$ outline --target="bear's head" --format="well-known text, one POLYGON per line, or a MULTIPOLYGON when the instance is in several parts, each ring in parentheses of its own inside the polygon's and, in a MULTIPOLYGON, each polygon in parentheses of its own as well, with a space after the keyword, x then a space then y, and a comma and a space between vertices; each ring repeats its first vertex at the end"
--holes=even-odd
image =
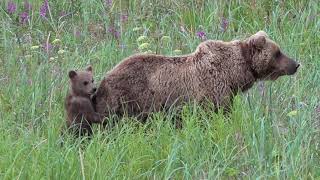
POLYGON ((72 70, 68 72, 69 76, 71 85, 71 90, 76 96, 80 96, 89 97, 96 91, 96 88, 94 82, 93 75, 92 66, 88 66, 85 70, 86 71, 76 71, 72 70))
POLYGON ((269 39, 267 34, 263 31, 260 31, 250 37, 245 41, 248 54, 249 61, 252 71, 254 75, 257 79, 266 80, 275 80, 279 77, 285 75, 293 75, 297 70, 300 64, 295 61, 284 54, 276 43, 269 39))

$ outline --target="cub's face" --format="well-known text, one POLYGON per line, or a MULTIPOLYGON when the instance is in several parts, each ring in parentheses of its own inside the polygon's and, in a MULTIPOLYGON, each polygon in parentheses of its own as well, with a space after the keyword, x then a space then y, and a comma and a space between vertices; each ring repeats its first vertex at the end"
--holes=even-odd
POLYGON ((295 61, 284 54, 276 43, 269 39, 266 33, 262 31, 260 31, 249 38, 247 42, 251 52, 252 59, 251 64, 252 62, 252 67, 259 79, 266 80, 275 80, 279 77, 285 75, 291 75, 295 74, 300 64, 295 61))
POLYGON ((74 93, 79 96, 84 96, 89 97, 96 91, 96 87, 94 83, 93 77, 92 68, 90 65, 89 67, 87 67, 85 71, 73 71, 73 70, 69 72, 69 75, 71 86, 73 93, 74 93))

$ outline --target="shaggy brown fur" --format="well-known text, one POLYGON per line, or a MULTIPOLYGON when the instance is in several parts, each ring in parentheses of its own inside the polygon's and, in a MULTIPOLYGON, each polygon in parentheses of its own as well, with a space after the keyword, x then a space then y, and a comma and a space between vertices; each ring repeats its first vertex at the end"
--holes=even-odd
POLYGON ((91 135, 93 130, 91 129, 92 123, 101 123, 103 116, 102 116, 95 112, 90 96, 96 91, 93 78, 92 68, 90 65, 85 71, 81 71, 77 72, 73 70, 69 72, 69 76, 71 85, 71 87, 67 95, 65 102, 65 106, 67 113, 67 125, 69 129, 73 131, 77 135, 82 136, 86 134, 91 135))
POLYGON ((265 32, 260 31, 243 41, 234 41, 228 42, 208 40, 200 44, 195 52, 189 55, 174 57, 170 57, 158 55, 134 55, 124 60, 106 75, 98 89, 96 98, 97 102, 96 106, 97 112, 102 113, 108 117, 111 112, 122 116, 126 111, 129 116, 140 116, 144 117, 152 112, 178 105, 185 102, 192 100, 200 103, 208 100, 214 103, 215 107, 219 107, 228 108, 234 95, 238 92, 248 90, 258 80, 276 80, 279 76, 286 75, 293 75, 297 70, 299 64, 282 53, 277 44, 270 40, 265 32))

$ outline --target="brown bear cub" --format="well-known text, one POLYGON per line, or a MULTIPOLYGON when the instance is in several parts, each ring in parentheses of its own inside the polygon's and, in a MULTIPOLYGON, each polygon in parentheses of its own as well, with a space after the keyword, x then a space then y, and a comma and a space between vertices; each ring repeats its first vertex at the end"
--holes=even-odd
POLYGON ((92 102, 91 97, 95 92, 96 88, 94 84, 92 68, 90 65, 85 71, 75 71, 73 70, 69 71, 70 85, 71 85, 65 101, 65 106, 67 114, 67 127, 74 133, 78 136, 82 136, 86 134, 90 136, 92 133, 91 127, 93 123, 102 123, 103 117, 98 114, 94 109, 92 102))
POLYGON ((144 117, 153 112, 168 109, 173 106, 181 106, 184 102, 194 101, 201 104, 208 101, 213 103, 216 108, 222 108, 228 110, 234 96, 239 92, 245 91, 252 87, 255 82, 262 80, 275 80, 281 76, 295 74, 299 66, 297 62, 285 55, 278 45, 267 36, 266 32, 260 31, 246 39, 227 42, 215 40, 208 40, 200 43, 195 52, 187 55, 171 57, 162 55, 142 54, 130 56, 118 64, 115 68, 108 72, 97 91, 96 102, 96 108, 97 112, 108 116, 112 113, 122 115, 126 113, 130 116, 144 117))

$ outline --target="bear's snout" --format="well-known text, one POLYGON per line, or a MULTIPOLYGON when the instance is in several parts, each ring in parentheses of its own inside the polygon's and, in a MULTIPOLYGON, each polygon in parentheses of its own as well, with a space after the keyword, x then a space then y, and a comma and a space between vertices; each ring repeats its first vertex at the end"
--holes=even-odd
POLYGON ((275 68, 279 70, 280 74, 280 76, 283 75, 291 75, 295 74, 300 66, 300 64, 296 61, 290 58, 284 54, 281 54, 276 60, 275 68))
POLYGON ((290 64, 291 65, 289 65, 287 74, 290 75, 291 75, 295 74, 300 66, 301 65, 297 62, 291 59, 289 60, 290 64))
POLYGON ((91 92, 91 93, 95 93, 97 89, 98 88, 94 87, 91 92))

